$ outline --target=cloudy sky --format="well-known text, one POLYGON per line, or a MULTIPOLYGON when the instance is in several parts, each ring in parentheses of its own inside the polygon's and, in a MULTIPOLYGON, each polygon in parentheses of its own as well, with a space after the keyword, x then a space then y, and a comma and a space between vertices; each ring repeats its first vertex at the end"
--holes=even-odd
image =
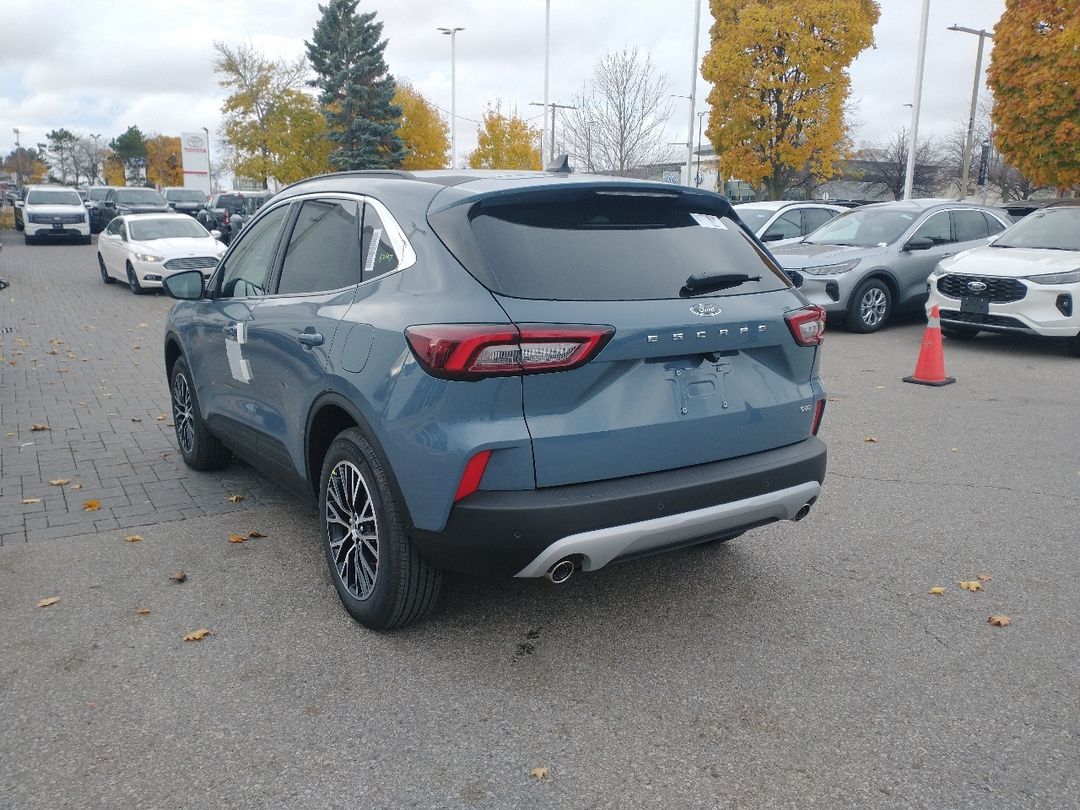
MULTIPOLYGON (((212 68, 214 41, 249 42, 269 56, 301 56, 319 13, 316 1, 170 0, 87 0, 46 7, 36 2, 5 3, 0 52, 0 150, 5 154, 14 146, 16 126, 24 146, 41 142, 46 132, 58 127, 111 139, 134 123, 145 133, 175 134, 220 126, 222 94, 212 68)), ((539 123, 542 110, 528 105, 543 98, 545 0, 360 0, 359 11, 376 11, 388 40, 387 61, 394 76, 406 78, 439 107, 450 110, 450 42, 436 27, 465 27, 457 36, 457 131, 459 156, 475 146, 476 124, 487 104, 496 100, 539 123)), ((582 85, 600 53, 633 45, 650 54, 669 81, 672 94, 689 95, 694 0, 551 0, 550 100, 564 102, 582 85)), ((881 140, 909 123, 920 12, 919 0, 879 0, 883 14, 875 30, 876 47, 863 53, 852 66, 853 99, 858 103, 857 142, 881 140)), ((952 24, 990 31, 1004 10, 1004 0, 931 0, 920 134, 943 136, 967 118, 978 37, 946 30, 952 24)), ((689 101, 674 98, 670 140, 685 142, 689 101)), ((700 56, 708 47, 709 2, 702 0, 700 56)), ((699 111, 710 88, 698 77, 699 111)))

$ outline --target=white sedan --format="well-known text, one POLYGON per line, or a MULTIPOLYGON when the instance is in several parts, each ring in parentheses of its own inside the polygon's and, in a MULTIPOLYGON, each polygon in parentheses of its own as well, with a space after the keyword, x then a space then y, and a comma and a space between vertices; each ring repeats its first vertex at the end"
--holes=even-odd
POLYGON ((141 294, 149 289, 161 288, 163 278, 172 273, 199 268, 208 279, 227 247, 216 238, 220 233, 206 230, 199 222, 184 214, 130 214, 113 218, 99 236, 97 257, 103 283, 112 284, 118 279, 127 283, 134 294, 141 294))
POLYGON ((990 244, 963 252, 941 262, 930 276, 927 310, 938 305, 943 336, 956 339, 972 338, 980 331, 1024 333, 1068 339, 1069 352, 1080 357, 1080 247, 1080 205, 1075 201, 1062 201, 1045 207, 1027 216, 996 237, 990 244))

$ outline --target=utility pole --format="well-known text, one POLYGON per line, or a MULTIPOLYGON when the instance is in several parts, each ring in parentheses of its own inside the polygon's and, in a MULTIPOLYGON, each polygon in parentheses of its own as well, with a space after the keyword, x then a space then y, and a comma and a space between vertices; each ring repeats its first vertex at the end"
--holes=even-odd
POLYGON ((98 141, 102 134, 90 134, 89 137, 93 138, 94 144, 93 180, 91 180, 90 185, 96 185, 99 177, 98 168, 99 152, 98 145, 98 141))
MULTIPOLYGON (((555 129, 556 109, 578 109, 576 106, 559 104, 553 102, 546 105, 540 102, 529 102, 530 106, 545 106, 545 121, 546 119, 546 111, 549 106, 551 110, 550 148, 549 161, 554 161, 555 157, 555 129)), ((543 159, 543 154, 541 151, 541 159, 543 159)))
POLYGON ((457 156, 456 143, 456 33, 465 29, 461 27, 440 27, 436 29, 451 38, 451 150, 450 169, 455 168, 457 156))
POLYGON ((910 138, 907 159, 904 193, 904 199, 910 199, 912 193, 919 118, 921 99, 923 73, 925 61, 926 45, 930 0, 923 0, 919 40, 918 41, 914 99, 913 102, 910 138))
POLYGON ((947 30, 969 33, 979 37, 979 41, 967 132, 963 157, 961 188, 961 199, 966 198, 967 194, 969 175, 969 169, 973 144, 974 127, 977 105, 985 40, 994 38, 993 34, 983 30, 977 30, 953 24, 947 30))
POLYGON ((22 157, 20 141, 20 128, 13 128, 12 130, 16 138, 16 182, 17 188, 21 190, 23 186, 22 173, 21 169, 22 165, 22 157))
POLYGON ((702 121, 704 116, 708 114, 706 110, 697 113, 698 121, 697 158, 694 187, 700 187, 702 181, 701 172, 701 151, 702 129, 702 121))
MULTIPOLYGON (((547 130, 547 121, 549 98, 549 73, 550 51, 550 0, 546 0, 545 5, 545 39, 544 84, 543 102, 544 120, 541 131, 541 163, 543 159, 545 134, 547 130)), ((553 136, 552 138, 551 151, 553 161, 554 149, 553 136)), ((555 125, 552 121, 552 129, 555 125)))
POLYGON ((689 111, 687 137, 687 160, 686 164, 687 180, 687 186, 691 185, 691 174, 693 154, 693 127, 696 110, 696 92, 698 65, 698 48, 701 0, 695 0, 693 27, 692 58, 689 97, 690 102, 689 111))
POLYGON ((208 184, 209 188, 208 195, 213 195, 213 181, 210 148, 210 141, 209 132, 207 127, 202 127, 206 137, 207 168, 208 184))

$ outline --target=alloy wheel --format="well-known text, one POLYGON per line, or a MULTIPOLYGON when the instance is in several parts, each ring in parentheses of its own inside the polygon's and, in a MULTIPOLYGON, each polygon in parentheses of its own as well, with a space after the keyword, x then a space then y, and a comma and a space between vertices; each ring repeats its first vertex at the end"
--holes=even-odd
POLYGON ((187 379, 183 373, 179 373, 174 376, 172 387, 172 404, 176 436, 181 449, 186 454, 192 454, 194 450, 195 438, 193 406, 190 386, 187 379))
POLYGON ((887 305, 887 298, 885 292, 877 287, 870 287, 864 294, 859 303, 859 311, 862 321, 869 327, 874 327, 880 324, 885 316, 887 305))
POLYGON ((357 466, 349 461, 341 461, 333 469, 328 480, 325 504, 325 523, 334 570, 342 583, 352 596, 359 600, 366 600, 374 591, 379 569, 379 529, 374 505, 367 482, 357 466))

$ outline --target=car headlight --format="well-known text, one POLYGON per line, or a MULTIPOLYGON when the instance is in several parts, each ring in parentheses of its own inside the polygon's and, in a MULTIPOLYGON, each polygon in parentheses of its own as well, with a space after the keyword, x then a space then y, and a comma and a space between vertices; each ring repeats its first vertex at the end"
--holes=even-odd
POLYGON ((1062 273, 1039 275, 1023 277, 1027 280, 1037 284, 1051 285, 1080 283, 1080 268, 1075 270, 1062 273))
POLYGON ((161 262, 163 259, 163 257, 151 254, 139 253, 135 253, 134 255, 136 259, 145 262, 161 262))
POLYGON ((836 264, 812 267, 799 268, 799 272, 815 275, 838 275, 846 273, 853 269, 860 263, 860 259, 854 259, 846 262, 836 264))
POLYGON ((934 279, 940 278, 942 276, 947 274, 950 271, 944 267, 939 263, 933 270, 930 274, 929 278, 934 279))

